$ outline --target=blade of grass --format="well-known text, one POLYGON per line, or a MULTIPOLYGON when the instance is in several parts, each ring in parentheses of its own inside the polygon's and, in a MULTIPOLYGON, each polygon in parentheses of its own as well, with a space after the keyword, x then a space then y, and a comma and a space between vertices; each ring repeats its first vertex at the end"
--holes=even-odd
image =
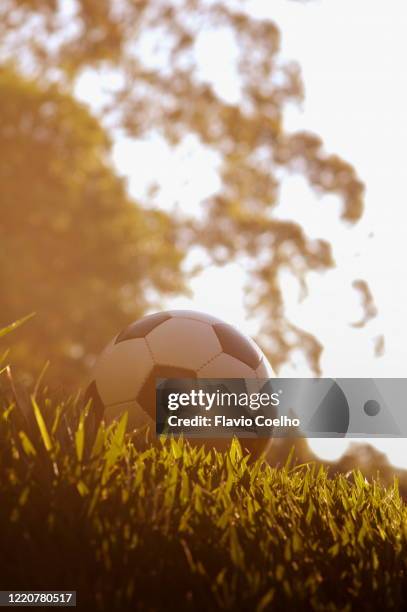
POLYGON ((43 416, 34 396, 31 397, 35 417, 41 434, 44 445, 47 451, 51 451, 52 447, 52 443, 43 416))
POLYGON ((47 361, 41 371, 37 379, 33 393, 34 397, 37 397, 40 386, 48 369, 50 365, 50 361, 47 361))
POLYGON ((10 333, 18 328, 33 317, 34 317, 36 313, 34 312, 12 323, 6 327, 1 329, 0 330, 0 338, 10 333))
POLYGON ((78 461, 81 462, 83 458, 85 439, 84 417, 84 413, 82 413, 79 422, 78 427, 75 433, 75 441, 76 453, 78 461))

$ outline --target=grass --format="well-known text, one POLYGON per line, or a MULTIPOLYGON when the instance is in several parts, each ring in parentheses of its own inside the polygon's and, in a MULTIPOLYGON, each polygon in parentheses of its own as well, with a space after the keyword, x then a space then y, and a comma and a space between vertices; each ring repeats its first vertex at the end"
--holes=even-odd
POLYGON ((401 610, 407 608, 407 507, 399 495, 397 481, 390 487, 367 481, 359 471, 331 478, 325 469, 314 464, 296 465, 288 461, 284 468, 275 469, 262 459, 252 463, 235 440, 225 454, 190 446, 185 442, 168 439, 153 446, 139 448, 140 436, 127 434, 125 417, 118 425, 95 427, 90 406, 83 409, 74 397, 56 405, 41 391, 23 411, 6 392, 0 403, 0 571, 1 589, 76 589, 81 610, 255 610, 401 610))
MULTIPOLYGON (((115 611, 140 610, 248 610, 257 612, 286 610, 407 610, 407 506, 399 494, 397 482, 386 488, 376 480, 367 481, 359 470, 330 477, 327 469, 314 463, 295 465, 290 456, 284 467, 273 468, 264 460, 251 461, 235 439, 224 454, 169 438, 148 446, 141 432, 126 433, 126 416, 110 427, 95 422, 91 405, 83 406, 79 398, 51 400, 39 380, 29 401, 16 389, 4 356, 0 360, 0 375, 8 381, 0 395, 0 590, 77 590, 79 609, 115 611)), ((0 332, 0 336, 15 329, 23 320, 0 332)))

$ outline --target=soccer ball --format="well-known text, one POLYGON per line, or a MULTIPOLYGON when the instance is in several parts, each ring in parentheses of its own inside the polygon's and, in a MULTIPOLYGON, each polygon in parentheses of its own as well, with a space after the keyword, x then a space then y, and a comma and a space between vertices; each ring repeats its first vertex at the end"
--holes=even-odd
MULTIPOLYGON (((92 399, 93 407, 106 422, 111 422, 127 411, 129 430, 149 426, 150 432, 155 433, 156 378, 220 379, 235 378, 257 380, 275 377, 267 359, 253 340, 243 334, 234 327, 210 315, 188 310, 172 310, 149 315, 131 324, 118 334, 106 347, 95 364, 93 379, 85 396, 92 399)), ((257 438, 241 440, 243 446, 256 454, 267 446, 270 440, 257 438)), ((230 444, 230 440, 200 440, 196 443, 209 443, 217 448, 224 448, 230 444)))

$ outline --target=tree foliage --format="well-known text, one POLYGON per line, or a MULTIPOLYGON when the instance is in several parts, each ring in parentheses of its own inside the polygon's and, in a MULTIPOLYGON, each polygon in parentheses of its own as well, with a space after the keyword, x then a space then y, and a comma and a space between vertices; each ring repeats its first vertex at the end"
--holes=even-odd
MULTIPOLYGON (((300 102, 303 94, 298 65, 280 61, 280 32, 273 21, 255 19, 248 13, 242 0, 231 2, 211 0, 74 0, 62 3, 55 0, 4 0, 0 12, 2 35, 1 56, 22 71, 28 71, 44 84, 55 82, 66 92, 72 92, 78 77, 89 69, 116 75, 116 85, 107 93, 99 118, 106 125, 120 129, 135 139, 157 132, 174 146, 190 133, 220 157, 221 188, 204 202, 204 215, 195 215, 199 202, 191 202, 191 217, 185 235, 190 243, 183 243, 184 254, 193 243, 201 245, 213 261, 220 265, 231 260, 241 260, 249 276, 247 292, 250 311, 261 319, 260 341, 275 366, 280 366, 299 347, 317 372, 321 348, 318 340, 291 323, 285 316, 280 278, 281 270, 290 270, 306 287, 306 274, 312 270, 326 270, 334 265, 330 244, 323 240, 311 240, 297 223, 277 219, 273 212, 279 200, 279 187, 285 172, 295 172, 304 176, 318 194, 336 194, 342 201, 341 220, 352 224, 360 218, 363 208, 363 186, 351 165, 336 155, 327 153, 320 138, 307 132, 290 133, 284 128, 283 114, 287 104, 300 102), (235 101, 226 100, 212 83, 202 77, 196 53, 196 43, 202 32, 228 31, 236 42, 237 56, 234 68, 239 85, 239 95, 235 101), (155 52, 146 53, 146 42, 155 52)), ((145 215, 150 222, 168 224, 168 218, 145 215)), ((98 244, 115 239, 101 233, 98 244)), ((107 324, 94 317, 93 322, 98 329, 107 324)), ((130 281, 118 276, 115 287, 130 281)), ((65 164, 55 150, 54 163, 65 164)), ((103 138, 97 128, 92 138, 103 138)))
POLYGON ((38 88, 33 81, 24 80, 4 69, 0 74, 0 194, 1 214, 0 237, 0 299, 1 323, 7 323, 30 310, 37 313, 35 318, 16 334, 17 341, 13 351, 14 363, 35 372, 49 359, 61 382, 72 383, 90 362, 92 355, 101 349, 108 336, 144 312, 153 294, 179 291, 183 288, 180 267, 182 256, 176 245, 176 229, 171 219, 162 211, 142 209, 128 198, 122 181, 117 178, 108 163, 109 142, 98 121, 91 117, 88 111, 68 95, 60 93, 56 87, 38 88))

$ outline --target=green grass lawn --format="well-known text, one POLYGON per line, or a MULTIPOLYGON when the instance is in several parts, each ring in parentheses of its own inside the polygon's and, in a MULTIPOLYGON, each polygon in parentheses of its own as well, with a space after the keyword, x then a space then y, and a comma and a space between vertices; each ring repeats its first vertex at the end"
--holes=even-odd
POLYGON ((326 470, 313 464, 297 465, 290 462, 278 470, 262 460, 251 462, 234 441, 226 454, 192 447, 182 441, 167 440, 139 450, 139 438, 125 433, 125 420, 108 428, 95 426, 91 410, 81 410, 74 398, 56 405, 41 393, 24 412, 6 392, 0 402, 0 589, 77 589, 80 609, 92 610, 302 610, 403 610, 407 608, 407 507, 398 493, 397 485, 386 488, 375 482, 367 482, 359 471, 330 478, 326 470))

